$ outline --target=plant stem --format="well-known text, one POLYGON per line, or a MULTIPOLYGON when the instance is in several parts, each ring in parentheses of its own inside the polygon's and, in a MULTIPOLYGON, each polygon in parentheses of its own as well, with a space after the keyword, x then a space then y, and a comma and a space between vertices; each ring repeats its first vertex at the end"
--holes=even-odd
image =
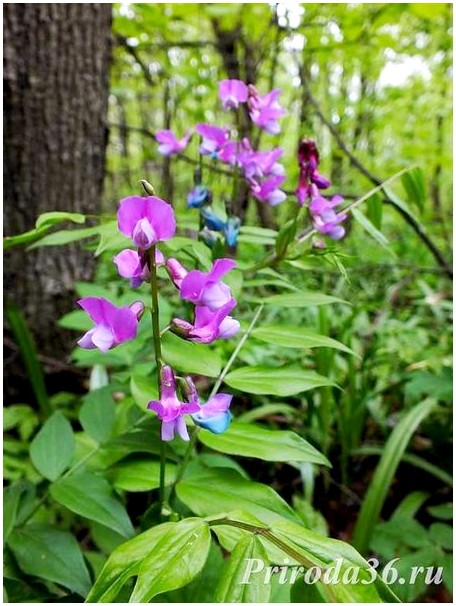
MULTIPOLYGON (((158 286, 157 279, 155 256, 156 252, 156 247, 154 244, 149 251, 150 291, 151 289, 151 314, 154 349, 157 373, 157 381, 158 393, 160 393, 161 386, 160 371, 164 364, 162 358, 159 321, 158 286)), ((164 441, 160 440, 160 474, 159 497, 161 509, 165 502, 165 486, 166 454, 164 441)))
MULTIPOLYGON (((260 304, 256 311, 252 320, 247 330, 242 337, 225 366, 218 377, 212 389, 208 399, 212 398, 218 391, 225 377, 243 346, 250 335, 259 317, 264 306, 264 304, 260 304)), ((200 427, 195 427, 191 439, 185 452, 180 466, 170 491, 170 496, 174 491, 176 486, 181 480, 184 474, 186 468, 189 462, 194 448, 196 444, 198 434, 200 430, 200 427)))
MULTIPOLYGON (((209 526, 226 525, 242 529, 253 534, 260 535, 264 537, 268 541, 276 546, 286 554, 293 558, 303 566, 308 569, 317 565, 310 560, 302 553, 275 535, 271 529, 267 527, 259 526, 237 520, 233 520, 227 517, 220 518, 208 521, 209 526)), ((335 597, 329 585, 325 583, 321 583, 321 588, 327 595, 330 602, 336 602, 335 597)), ((323 571, 325 569, 321 567, 323 571)))

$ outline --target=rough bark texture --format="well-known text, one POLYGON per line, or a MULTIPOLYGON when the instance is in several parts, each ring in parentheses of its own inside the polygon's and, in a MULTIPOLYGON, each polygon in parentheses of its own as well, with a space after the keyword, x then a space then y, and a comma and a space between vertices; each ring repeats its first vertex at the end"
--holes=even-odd
MULTIPOLYGON (((39 213, 54 210, 72 211, 92 214, 100 210, 107 136, 106 121, 110 48, 111 4, 4 4, 4 222, 6 235, 14 235, 33 228, 39 213)), ((57 328, 56 321, 64 313, 74 308, 74 281, 90 279, 93 268, 90 255, 76 245, 63 248, 42 248, 27 252, 23 249, 13 249, 5 255, 5 299, 13 298, 24 313, 35 336, 39 352, 55 358, 63 357, 73 345, 74 334, 68 335, 57 328)))

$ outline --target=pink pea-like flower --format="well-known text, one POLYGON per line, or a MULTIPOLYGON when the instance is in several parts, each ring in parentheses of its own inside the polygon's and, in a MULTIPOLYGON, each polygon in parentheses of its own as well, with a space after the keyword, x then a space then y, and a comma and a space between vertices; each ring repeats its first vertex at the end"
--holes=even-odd
POLYGON ((243 103, 247 101, 248 93, 248 89, 245 83, 236 79, 226 79, 219 82, 219 96, 222 102, 224 109, 237 109, 240 103, 243 103))
POLYGON ((253 85, 249 85, 248 90, 249 95, 248 100, 249 111, 251 120, 262 129, 274 135, 280 133, 281 129, 278 120, 286 114, 285 110, 281 107, 277 99, 281 93, 281 89, 276 89, 262 96, 259 95, 257 90, 253 85))
MULTIPOLYGON (((125 249, 115 256, 113 260, 117 267, 120 276, 126 278, 130 279, 132 288, 136 288, 140 286, 143 281, 148 281, 150 277, 148 262, 146 255, 135 250, 129 249, 125 249)), ((155 262, 157 266, 165 263, 163 254, 156 248, 155 255, 155 262)))
POLYGON ((188 441, 189 437, 184 417, 185 414, 190 414, 198 412, 201 407, 197 402, 182 402, 178 399, 176 391, 176 383, 174 373, 170 366, 164 366, 161 370, 160 375, 161 379, 160 388, 160 400, 149 402, 147 408, 154 411, 162 422, 161 433, 161 440, 166 441, 173 440, 175 431, 183 440, 188 441))
POLYGON ((77 345, 85 349, 92 349, 97 348, 104 352, 124 342, 134 339, 137 335, 138 323, 141 316, 144 311, 144 306, 141 302, 137 302, 128 307, 118 307, 113 304, 104 298, 92 297, 86 297, 77 302, 83 310, 86 311, 96 325, 82 336, 77 345))
POLYGON ((285 175, 274 175, 264 180, 263 182, 259 183, 253 180, 251 182, 251 190, 254 197, 261 201, 273 206, 275 206, 283 202, 286 198, 286 194, 280 188, 285 179, 285 175))
POLYGON ((174 213, 172 206, 160 198, 153 196, 146 197, 132 196, 121 200, 117 216, 119 231, 132 239, 134 245, 141 249, 147 249, 161 241, 165 241, 170 239, 175 235, 176 227, 176 223, 174 213))
POLYGON ((338 215, 333 208, 343 202, 343 198, 338 195, 334 196, 331 200, 328 200, 323 197, 318 195, 313 198, 309 206, 310 211, 315 229, 321 234, 326 235, 332 239, 337 240, 341 239, 345 234, 345 228, 339 224, 347 218, 345 214, 338 215))
POLYGON ((217 159, 219 151, 228 142, 229 136, 229 130, 208 124, 198 124, 196 128, 198 134, 203 138, 200 147, 200 151, 201 155, 207 155, 215 159, 217 159))
POLYGON ((165 156, 175 155, 183 152, 189 143, 192 133, 191 131, 187 132, 185 136, 178 140, 172 130, 161 130, 156 132, 155 137, 159 144, 158 151, 165 156))
POLYGON ((180 288, 180 294, 182 299, 190 301, 197 305, 206 307, 211 311, 216 311, 225 305, 231 298, 231 291, 229 287, 221 281, 221 277, 230 271, 236 266, 236 262, 231 259, 217 259, 214 263, 212 269, 207 273, 196 270, 191 271, 183 278, 180 288))
POLYGON ((230 338, 236 334, 240 329, 240 325, 238 321, 228 315, 237 304, 235 299, 231 298, 226 304, 215 312, 204 306, 195 306, 195 318, 193 324, 178 318, 173 319, 171 325, 171 331, 184 338, 194 342, 209 344, 219 338, 230 338))

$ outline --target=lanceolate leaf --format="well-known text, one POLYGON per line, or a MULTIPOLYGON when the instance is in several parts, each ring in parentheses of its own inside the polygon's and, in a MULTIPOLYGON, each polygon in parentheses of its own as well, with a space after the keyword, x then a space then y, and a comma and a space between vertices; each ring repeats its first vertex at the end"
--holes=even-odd
POLYGON ((75 513, 105 525, 125 537, 133 536, 134 530, 124 506, 113 494, 109 484, 103 477, 84 473, 69 476, 60 480, 51 486, 51 494, 54 499, 75 513))
POLYGON ((307 371, 298 366, 293 365, 288 367, 272 368, 262 366, 252 367, 248 366, 237 369, 229 373, 225 378, 225 383, 234 388, 248 393, 259 394, 265 394, 281 396, 288 396, 297 394, 318 387, 335 385, 328 379, 320 375, 313 371, 307 371))
POLYGON ((8 543, 21 569, 26 573, 61 585, 83 596, 87 595, 91 584, 90 577, 78 544, 73 535, 68 532, 37 524, 29 524, 19 529, 15 529, 10 536, 8 543))
POLYGON ((261 341, 279 346, 304 349, 319 347, 327 347, 354 354, 352 350, 338 341, 310 330, 292 326, 278 325, 270 325, 257 328, 252 332, 252 336, 261 341))
POLYGON ((221 368, 221 359, 219 354, 207 346, 186 341, 170 333, 166 333, 163 338, 162 343, 163 356, 167 363, 183 373, 189 373, 200 374, 211 377, 216 377, 220 374, 221 368))
POLYGON ((205 430, 200 431, 198 435, 201 442, 213 449, 228 454, 257 458, 267 461, 300 462, 304 461, 324 465, 330 465, 328 460, 309 443, 294 432, 285 430, 272 430, 246 423, 233 423, 227 431, 219 436, 205 430))
POLYGON ((118 593, 129 578, 138 574, 139 568, 142 561, 155 547, 176 523, 164 523, 151 529, 124 543, 115 549, 104 566, 89 594, 86 601, 92 603, 109 603, 114 601, 118 593))
POLYGON ((309 291, 303 291, 296 293, 274 295, 261 300, 267 305, 272 305, 280 307, 295 307, 297 308, 323 305, 335 303, 343 303, 348 304, 347 302, 332 296, 317 292, 309 291))
POLYGON ((215 595, 215 601, 219 603, 268 603, 271 590, 271 586, 270 582, 266 582, 265 576, 266 568, 269 558, 262 544, 257 536, 252 534, 238 542, 223 570, 215 595), (246 579, 246 568, 251 560, 255 559, 265 563, 262 572, 251 574, 246 579))
POLYGON ((156 544, 154 548, 143 560, 139 568, 137 581, 130 600, 132 602, 147 603, 157 595, 186 585, 202 570, 207 558, 211 540, 209 526, 204 520, 193 518, 187 518, 172 526, 166 535, 156 544))
POLYGON ((56 480, 69 465, 74 453, 74 435, 71 426, 69 422, 59 410, 49 418, 32 441, 30 448, 30 454, 32 462, 36 468, 43 476, 52 481, 56 480))
POLYGON ((267 523, 283 518, 289 519, 298 522, 298 517, 283 499, 270 487, 262 484, 246 480, 235 471, 226 468, 209 470, 197 476, 185 479, 177 485, 176 489, 179 499, 183 502, 196 514, 202 516, 209 516, 221 514, 239 509, 248 513, 267 523))

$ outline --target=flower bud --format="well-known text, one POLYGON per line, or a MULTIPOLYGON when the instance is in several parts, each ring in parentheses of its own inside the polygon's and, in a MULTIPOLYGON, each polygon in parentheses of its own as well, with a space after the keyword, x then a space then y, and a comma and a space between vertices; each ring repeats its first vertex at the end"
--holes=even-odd
POLYGON ((180 264, 180 262, 173 258, 166 259, 166 268, 171 279, 176 287, 180 288, 182 281, 186 277, 188 273, 186 269, 180 264))
POLYGON ((137 318, 138 322, 140 320, 145 310, 145 306, 142 302, 138 301, 136 301, 129 306, 131 311, 134 313, 137 318))
POLYGON ((140 180, 140 182, 146 194, 150 196, 154 196, 156 195, 154 187, 146 180, 140 180))

